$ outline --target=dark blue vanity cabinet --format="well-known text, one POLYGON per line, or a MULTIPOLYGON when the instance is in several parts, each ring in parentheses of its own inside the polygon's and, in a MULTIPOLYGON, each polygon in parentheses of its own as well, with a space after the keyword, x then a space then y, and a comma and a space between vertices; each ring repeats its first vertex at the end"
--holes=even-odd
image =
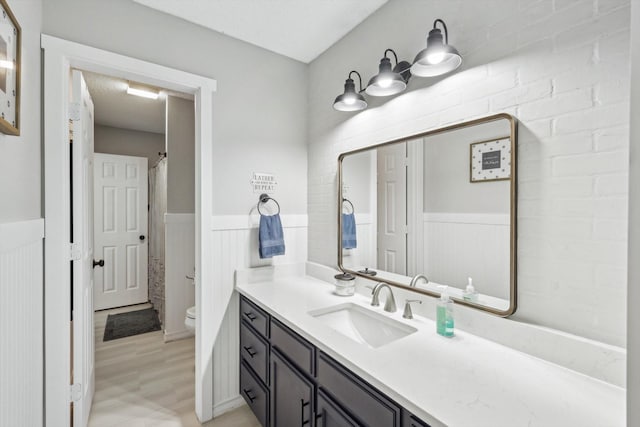
POLYGON ((241 314, 240 331, 240 393, 264 427, 342 427, 355 426, 378 427, 430 427, 415 417, 392 400, 335 360, 319 350, 313 345, 243 296, 240 301, 241 314))

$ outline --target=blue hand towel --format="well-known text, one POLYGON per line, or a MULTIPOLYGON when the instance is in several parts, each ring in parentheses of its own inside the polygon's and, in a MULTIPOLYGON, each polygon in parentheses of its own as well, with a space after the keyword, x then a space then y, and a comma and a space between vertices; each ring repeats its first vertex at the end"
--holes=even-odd
POLYGON ((260 217, 259 234, 259 252, 260 258, 270 258, 276 255, 285 255, 285 246, 282 226, 279 214, 269 216, 261 215, 260 217))
POLYGON ((354 213, 348 213, 350 214, 342 213, 342 245, 344 249, 352 249, 357 247, 356 230, 356 226, 355 217, 354 213))

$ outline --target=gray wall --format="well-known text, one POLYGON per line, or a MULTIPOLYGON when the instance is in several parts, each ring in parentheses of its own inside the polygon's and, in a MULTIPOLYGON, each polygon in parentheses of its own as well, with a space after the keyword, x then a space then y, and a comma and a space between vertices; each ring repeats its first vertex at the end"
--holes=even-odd
POLYGON ((274 195, 280 203, 283 214, 305 214, 307 210, 306 140, 307 82, 306 65, 126 0, 99 1, 58 0, 43 2, 43 29, 44 33, 216 79, 219 87, 214 97, 214 115, 213 120, 214 142, 212 165, 215 187, 213 212, 217 215, 247 214, 257 201, 257 195, 253 193, 249 183, 252 171, 274 173, 280 185, 274 195))
POLYGON ((11 223, 38 219, 42 217, 41 206, 41 67, 40 38, 42 15, 42 4, 40 0, 8 1, 22 31, 22 66, 21 85, 20 136, 8 136, 0 133, 0 222, 10 232, 1 237, 9 236, 7 241, 2 241, 0 276, 0 359, 0 426, 18 425, 41 426, 43 422, 43 397, 44 389, 43 366, 43 325, 42 241, 37 235, 31 239, 25 239, 24 230, 33 230, 34 220, 25 228, 11 223), (21 319, 17 307, 29 308, 28 319, 21 319), (12 227, 18 227, 19 236, 12 237, 12 227))
POLYGON ((159 158, 158 152, 165 152, 165 136, 162 134, 124 129, 100 125, 95 125, 94 130, 94 151, 98 153, 114 154, 144 157, 148 158, 148 165, 149 169, 153 167, 159 158))
POLYGON ((507 119, 494 122, 448 132, 424 138, 424 212, 431 213, 493 213, 508 214, 510 210, 510 181, 495 181, 475 183, 470 183, 470 144, 488 139, 507 136, 511 133, 507 119))
POLYGON ((168 156, 167 171, 167 213, 195 213, 195 116, 194 103, 192 101, 168 95, 166 105, 167 109, 166 120, 166 144, 168 156))
MULTIPOLYGON (((371 213, 372 188, 375 188, 376 176, 376 172, 373 167, 372 158, 373 152, 362 152, 345 157, 342 164, 343 176, 343 182, 347 187, 344 197, 351 201, 354 207, 356 213, 371 213)), ((342 212, 350 211, 350 207, 342 212)))
POLYGON ((637 119, 640 114, 640 2, 636 1, 632 3, 631 53, 632 57, 631 72, 631 116, 637 120, 631 120, 630 131, 630 149, 629 200, 629 244, 628 265, 627 326, 628 330, 627 349, 627 405, 628 413, 627 426, 633 426, 640 425, 640 373, 640 365, 638 361, 640 357, 640 311, 637 307, 640 303, 640 252, 640 224, 638 220, 640 216, 640 175, 640 123, 637 119))
POLYGON ((42 22, 42 3, 38 0, 10 1, 10 6, 22 29, 22 66, 20 104, 20 136, 11 136, 0 134, 0 223, 39 218, 42 216, 41 211, 41 81, 40 33, 42 22))

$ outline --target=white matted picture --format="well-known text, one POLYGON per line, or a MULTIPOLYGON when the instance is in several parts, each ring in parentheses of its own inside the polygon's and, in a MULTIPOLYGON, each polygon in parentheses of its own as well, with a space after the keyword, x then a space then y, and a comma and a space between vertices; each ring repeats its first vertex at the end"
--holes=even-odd
POLYGON ((477 142, 470 145, 470 182, 482 182, 500 180, 508 180, 511 176, 511 141, 509 136, 500 138, 477 142))

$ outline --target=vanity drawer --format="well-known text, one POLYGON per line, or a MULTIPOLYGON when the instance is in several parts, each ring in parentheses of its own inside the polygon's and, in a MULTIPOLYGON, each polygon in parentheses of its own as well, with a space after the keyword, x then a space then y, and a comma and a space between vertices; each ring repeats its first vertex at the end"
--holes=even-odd
POLYGON ((315 358, 315 347, 280 322, 272 318, 271 323, 271 342, 272 348, 278 349, 287 359, 298 367, 303 372, 311 376, 315 375, 315 368, 314 364, 315 358))
POLYGON ((361 423, 370 427, 401 427, 401 408, 391 400, 325 354, 320 351, 318 360, 316 377, 320 388, 335 399, 348 412, 361 423))
POLYGON ((245 320, 258 332, 265 338, 269 337, 268 331, 269 319, 269 315, 243 296, 241 296, 240 303, 241 318, 245 320))
POLYGON ((268 358, 269 350, 268 343, 248 326, 245 321, 241 321, 240 340, 240 353, 242 358, 254 371, 259 378, 266 384, 268 377, 268 370, 269 362, 268 358))
POLYGON ((263 427, 268 426, 269 414, 269 397, 268 390, 261 384, 259 380, 254 377, 244 361, 242 361, 240 368, 240 393, 263 427))
POLYGON ((423 421, 419 419, 409 412, 405 410, 403 410, 403 427, 430 427, 428 424, 423 421))

